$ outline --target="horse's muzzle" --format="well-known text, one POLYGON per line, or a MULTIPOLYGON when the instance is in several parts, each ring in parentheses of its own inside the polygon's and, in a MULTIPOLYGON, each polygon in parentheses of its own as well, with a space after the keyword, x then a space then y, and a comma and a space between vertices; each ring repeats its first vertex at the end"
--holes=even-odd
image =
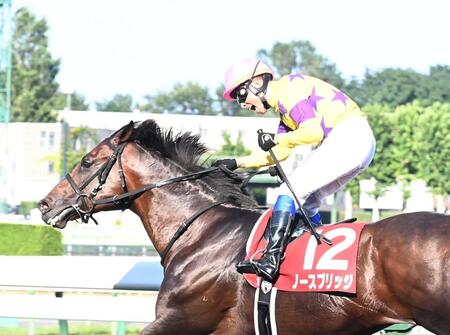
POLYGON ((41 199, 38 204, 38 209, 40 210, 42 219, 45 223, 61 229, 65 227, 68 221, 74 217, 76 217, 74 214, 75 212, 71 206, 65 206, 61 204, 53 204, 53 200, 47 198, 41 199))
POLYGON ((38 208, 40 211, 42 215, 44 215, 50 211, 51 209, 48 203, 47 199, 41 199, 38 203, 38 208))

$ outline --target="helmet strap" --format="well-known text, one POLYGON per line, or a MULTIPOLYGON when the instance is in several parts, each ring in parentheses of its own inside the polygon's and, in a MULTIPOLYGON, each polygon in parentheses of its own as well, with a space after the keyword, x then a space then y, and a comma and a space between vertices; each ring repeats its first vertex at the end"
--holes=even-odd
POLYGON ((247 89, 255 95, 261 100, 263 104, 266 109, 271 108, 266 99, 266 93, 269 81, 271 80, 272 76, 269 74, 263 74, 263 84, 262 86, 257 88, 258 87, 253 86, 252 83, 253 78, 249 81, 247 85, 247 89))

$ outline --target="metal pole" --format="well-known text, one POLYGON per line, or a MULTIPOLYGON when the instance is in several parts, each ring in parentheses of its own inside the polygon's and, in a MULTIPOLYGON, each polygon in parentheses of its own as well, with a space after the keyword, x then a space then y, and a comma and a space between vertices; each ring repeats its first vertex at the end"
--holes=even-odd
POLYGON ((117 325, 117 330, 116 335, 126 335, 126 322, 123 321, 119 321, 117 325))
MULTIPOLYGON (((30 319, 28 323, 28 335, 34 335, 36 334, 35 325, 35 321, 34 319, 30 319)), ((32 292, 28 292, 32 295, 36 294, 35 293, 34 291, 30 291, 32 292)))
POLYGON ((9 123, 11 116, 11 90, 12 60, 12 5, 11 0, 0 0, 0 74, 1 78, 0 83, 0 122, 9 123))
POLYGON ((59 322, 59 334, 62 335, 69 335, 68 321, 66 320, 58 320, 59 322))
POLYGON ((71 110, 71 94, 69 94, 71 93, 67 94, 66 103, 66 110, 69 111, 71 110))
POLYGON ((0 144, 0 155, 6 157, 2 160, 6 162, 0 166, 0 189, 5 190, 0 198, 0 207, 4 207, 7 211, 8 197, 11 198, 11 191, 8 182, 8 175, 11 169, 7 163, 9 151, 8 143, 9 131, 9 124, 11 117, 11 97, 12 53, 12 19, 13 15, 12 8, 12 4, 11 0, 0 0, 0 123, 4 123, 4 126, 1 131, 5 133, 0 144), (9 197, 7 195, 9 192, 9 197))
POLYGON ((62 121, 62 139, 63 143, 62 148, 62 173, 61 178, 64 178, 68 172, 67 159, 68 161, 67 153, 68 155, 68 123, 63 120, 62 121))
POLYGON ((337 221, 337 193, 334 193, 333 196, 333 203, 331 213, 330 223, 336 223, 337 221))
MULTIPOLYGON (((309 218, 306 214, 300 201, 296 195, 279 161, 275 155, 272 149, 268 149, 269 152, 276 166, 281 178, 286 184, 293 196, 299 207, 300 214, 301 214, 305 222, 309 227, 312 233, 316 239, 318 244, 321 244, 321 240, 326 241, 324 242, 332 246, 332 242, 329 239, 322 235, 318 233, 309 218)), ((264 130, 259 129, 257 134, 262 134, 264 130)))
MULTIPOLYGON (((62 335, 69 335, 68 321, 66 320, 58 320, 59 326, 59 334, 62 335)), ((56 292, 55 293, 55 297, 62 299, 63 299, 63 293, 62 291, 58 291, 56 292)))
POLYGON ((36 334, 35 327, 35 321, 34 319, 30 319, 28 323, 28 335, 34 335, 36 334))

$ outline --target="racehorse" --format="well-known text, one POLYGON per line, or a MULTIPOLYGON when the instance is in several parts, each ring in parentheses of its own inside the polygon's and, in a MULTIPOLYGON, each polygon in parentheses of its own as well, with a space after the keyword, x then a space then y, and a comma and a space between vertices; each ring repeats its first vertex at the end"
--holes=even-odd
MULTIPOLYGON (((171 130, 162 130, 152 119, 135 124, 131 122, 101 142, 87 154, 66 178, 59 182, 39 204, 43 220, 62 230, 69 220, 80 218, 86 223, 94 212, 128 208, 139 216, 151 241, 162 257, 164 278, 158 295, 155 320, 143 329, 142 334, 254 334, 253 319, 253 306, 255 291, 235 269, 235 264, 244 257, 246 241, 261 212, 253 198, 243 193, 239 187, 241 180, 225 169, 200 167, 199 158, 208 151, 197 136, 187 133, 174 134, 171 130)), ((395 323, 408 323, 420 325, 437 334, 450 334, 450 216, 419 212, 398 215, 365 226, 361 234, 357 262, 357 294, 299 293, 278 292, 276 311, 278 334, 370 334, 395 323)))

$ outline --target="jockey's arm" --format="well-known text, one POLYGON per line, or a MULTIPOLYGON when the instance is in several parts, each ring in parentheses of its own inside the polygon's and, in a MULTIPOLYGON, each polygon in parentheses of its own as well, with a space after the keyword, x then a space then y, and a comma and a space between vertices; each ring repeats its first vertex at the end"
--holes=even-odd
MULTIPOLYGON (((259 151, 254 152, 250 155, 245 157, 240 157, 236 158, 237 166, 243 168, 256 168, 265 166, 269 166, 275 164, 269 152, 264 152, 261 150, 257 150, 259 151)), ((282 161, 286 159, 292 152, 294 147, 288 147, 280 144, 276 144, 272 149, 274 153, 278 160, 282 161)))
MULTIPOLYGON (((302 122, 296 130, 285 133, 280 133, 276 135, 275 140, 277 144, 272 149, 275 156, 280 162, 287 159, 297 145, 313 144, 320 142, 323 138, 324 134, 320 123, 320 119, 318 117, 302 122)), ((236 159, 238 167, 245 168, 256 168, 275 164, 269 152, 257 151, 246 157, 241 157, 236 159)))
POLYGON ((283 145, 287 147, 294 147, 298 145, 302 145, 319 143, 323 139, 324 135, 323 130, 321 126, 321 118, 317 116, 313 118, 304 121, 299 124, 297 129, 289 132, 282 133, 276 134, 275 140, 278 144, 283 145))

